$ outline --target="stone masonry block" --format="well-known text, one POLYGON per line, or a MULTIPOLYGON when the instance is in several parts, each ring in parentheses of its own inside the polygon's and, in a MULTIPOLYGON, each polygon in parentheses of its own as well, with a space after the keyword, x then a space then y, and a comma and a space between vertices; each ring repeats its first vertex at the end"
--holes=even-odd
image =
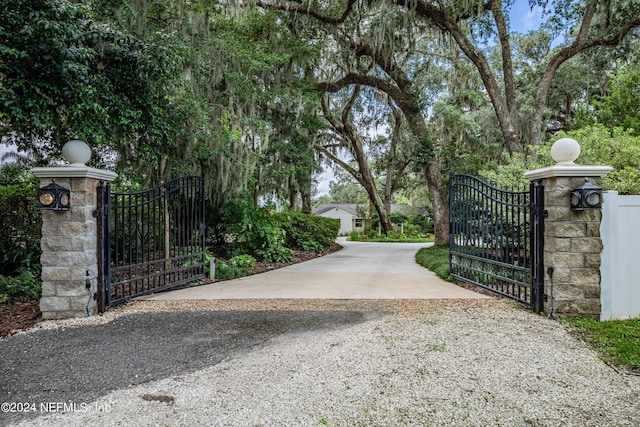
POLYGON ((549 277, 545 271, 545 283, 562 284, 571 284, 571 268, 554 268, 553 272, 552 277, 549 277))
POLYGON ((566 237, 570 238, 577 237, 585 237, 586 230, 585 223, 577 222, 557 222, 554 224, 555 232, 554 237, 566 237))
POLYGON ((586 237, 595 237, 599 238, 600 236, 600 226, 601 222, 599 219, 598 221, 590 222, 586 223, 586 237))
MULTIPOLYGON (((43 236, 61 236, 60 228, 61 226, 61 221, 48 221, 43 218, 43 222, 41 230, 43 236)), ((44 218, 46 212, 53 212, 51 211, 41 211, 44 218)))
POLYGON ((599 282, 595 283, 589 284, 583 286, 584 292, 584 297, 588 299, 592 299, 595 298, 599 300, 601 296, 601 288, 599 282))
POLYGON ((584 258, 583 254, 569 253, 556 253, 551 256, 550 264, 548 266, 556 267, 575 268, 584 268, 584 258))
POLYGON ((70 310, 70 301, 69 297, 44 297, 40 299, 40 308, 43 313, 47 312, 58 311, 65 311, 70 310))
POLYGON ((594 283, 600 283, 600 271, 596 269, 586 268, 581 269, 571 269, 571 283, 578 285, 584 285, 594 283))
POLYGON ((552 207, 556 207, 562 209, 564 209, 570 212, 569 208, 570 204, 569 191, 561 191, 553 191, 545 192, 545 209, 549 210, 548 209, 552 207))
POLYGON ((67 267, 55 267, 43 265, 42 269, 41 278, 44 281, 57 281, 68 280, 71 278, 70 269, 67 267))
POLYGON ((95 256, 92 256, 93 254, 86 252, 65 252, 61 251, 59 252, 46 252, 41 255, 41 263, 44 265, 64 267, 65 266, 81 266, 89 264, 95 261, 95 256))
POLYGON ((573 183, 571 178, 565 177, 558 177, 546 179, 544 183, 545 187, 545 192, 554 192, 554 191, 567 193, 578 185, 580 184, 573 183))
POLYGON ((68 251, 83 251, 85 248, 85 242, 80 239, 71 239, 67 237, 59 236, 43 236, 41 240, 41 244, 43 251, 49 252, 68 251))
POLYGON ((558 300, 554 301, 554 315, 560 317, 581 315, 590 317, 599 318, 601 308, 599 299, 580 299, 576 300, 558 300))
POLYGON ((585 254, 585 268, 588 268, 599 269, 601 265, 601 255, 599 254, 585 254))
POLYGON ((41 296, 44 297, 56 296, 56 294, 57 282, 49 281, 43 281, 41 287, 42 291, 41 296))
POLYGON ((87 317, 87 305, 93 301, 93 297, 88 295, 88 291, 85 290, 85 294, 82 296, 69 297, 70 305, 70 310, 80 313, 80 315, 75 317, 87 317))
POLYGON ((83 241, 83 249, 85 252, 88 251, 92 251, 97 253, 97 249, 98 241, 97 236, 86 236, 84 240, 83 241))
POLYGON ((567 221, 573 221, 575 218, 574 212, 573 212, 566 206, 545 206, 545 210, 548 212, 548 216, 545 220, 545 222, 549 222, 560 221, 562 222, 567 221))
POLYGON ((569 284, 563 284, 561 285, 554 282, 552 290, 548 290, 548 292, 552 292, 553 298, 557 300, 561 300, 578 299, 583 298, 584 294, 584 290, 582 286, 573 285, 569 284))
POLYGON ((85 282, 84 280, 71 280, 59 283, 57 287, 57 296, 64 296, 75 297, 86 296, 88 293, 85 282))
POLYGON ((545 239, 545 250, 551 252, 569 252, 571 245, 571 239, 554 237, 549 237, 545 239))
POLYGON ((80 207, 76 207, 72 206, 68 214, 70 221, 76 222, 80 222, 93 221, 94 219, 93 213, 95 208, 90 206, 80 207))
POLYGON ((86 221, 82 222, 69 222, 61 223, 59 227, 59 231, 61 236, 86 236, 90 235, 92 236, 96 235, 96 224, 92 221, 86 221))
POLYGON ((601 239, 595 238, 571 238, 570 250, 573 252, 584 253, 595 253, 599 254, 602 252, 603 246, 601 239))
POLYGON ((70 270, 70 274, 72 278, 85 280, 87 278, 93 278, 97 277, 97 263, 92 263, 94 264, 89 264, 72 268, 70 270), (87 276, 87 270, 90 274, 87 276))
POLYGON ((82 207, 82 208, 87 206, 91 207, 93 206, 92 199, 91 195, 84 192, 71 192, 71 200, 70 202, 72 210, 75 207, 82 207))

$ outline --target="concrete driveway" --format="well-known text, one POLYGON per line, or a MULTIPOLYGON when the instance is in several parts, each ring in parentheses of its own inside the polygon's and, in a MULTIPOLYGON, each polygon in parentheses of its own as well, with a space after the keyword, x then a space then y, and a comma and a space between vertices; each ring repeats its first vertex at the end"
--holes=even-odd
POLYGON ((261 274, 143 297, 146 300, 259 299, 485 299, 489 297, 464 289, 441 279, 432 272, 415 263, 415 254, 420 248, 432 245, 421 243, 384 243, 348 242, 344 237, 337 240, 345 248, 337 252, 309 261, 293 265, 261 274))

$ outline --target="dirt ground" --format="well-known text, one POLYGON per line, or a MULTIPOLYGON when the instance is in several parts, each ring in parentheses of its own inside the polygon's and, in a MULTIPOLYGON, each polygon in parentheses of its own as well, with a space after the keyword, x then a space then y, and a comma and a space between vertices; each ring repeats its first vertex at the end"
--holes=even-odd
MULTIPOLYGON (((27 297, 18 297, 7 303, 0 303, 0 337, 6 337, 11 335, 18 331, 28 329, 42 320, 42 317, 39 306, 39 300, 34 300, 27 297)), ((321 254, 311 251, 305 251, 299 250, 294 252, 295 257, 293 261, 284 263, 270 263, 258 262, 251 270, 251 274, 256 274, 319 257, 336 251, 341 249, 341 245, 335 244, 321 254)))

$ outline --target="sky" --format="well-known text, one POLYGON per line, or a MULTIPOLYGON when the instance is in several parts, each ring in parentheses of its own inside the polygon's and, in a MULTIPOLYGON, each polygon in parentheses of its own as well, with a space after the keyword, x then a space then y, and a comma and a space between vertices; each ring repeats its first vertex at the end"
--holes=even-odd
POLYGON ((532 11, 527 0, 516 0, 510 12, 511 29, 523 33, 538 28, 541 22, 541 15, 542 9, 538 7, 534 7, 532 11))

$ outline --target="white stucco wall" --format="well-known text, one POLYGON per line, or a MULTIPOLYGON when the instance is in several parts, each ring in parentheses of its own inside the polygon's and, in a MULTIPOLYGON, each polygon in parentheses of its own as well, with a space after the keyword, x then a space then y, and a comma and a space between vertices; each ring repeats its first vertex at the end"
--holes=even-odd
POLYGON ((330 210, 319 215, 321 216, 330 218, 339 219, 340 221, 340 227, 339 234, 342 235, 347 234, 354 231, 353 224, 354 216, 350 213, 338 208, 334 208, 330 210))
POLYGON ((640 317, 640 265, 637 260, 640 246, 640 196, 619 196, 617 192, 610 191, 604 193, 603 215, 601 226, 601 234, 603 245, 601 257, 601 320, 621 319, 640 317))

